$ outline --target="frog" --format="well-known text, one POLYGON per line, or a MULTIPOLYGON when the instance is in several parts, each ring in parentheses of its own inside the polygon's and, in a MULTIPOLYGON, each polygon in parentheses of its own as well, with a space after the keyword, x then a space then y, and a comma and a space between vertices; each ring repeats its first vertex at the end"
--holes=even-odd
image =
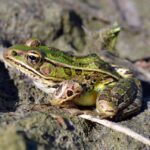
MULTIPOLYGON (((74 108, 84 113, 87 110, 103 118, 110 119, 122 119, 132 115, 140 111, 142 104, 142 90, 140 81, 134 77, 133 73, 127 68, 123 67, 113 64, 109 64, 98 55, 94 53, 82 56, 75 55, 71 53, 66 52, 57 48, 45 46, 36 38, 32 38, 27 40, 25 44, 14 45, 8 48, 4 51, 3 56, 5 61, 10 67, 15 68, 31 78, 36 87, 42 90, 46 93, 52 95, 52 99, 49 100, 49 104, 55 106, 62 108, 72 109, 74 108)), ((106 49, 111 47, 112 50, 115 45, 116 41, 116 37, 120 31, 120 28, 116 27, 105 31, 105 40, 102 42, 106 49)))

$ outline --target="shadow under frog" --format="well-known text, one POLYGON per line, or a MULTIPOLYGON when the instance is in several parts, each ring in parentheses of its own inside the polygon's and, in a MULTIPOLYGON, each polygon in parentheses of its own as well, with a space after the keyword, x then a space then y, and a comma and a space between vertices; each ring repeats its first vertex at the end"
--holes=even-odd
POLYGON ((10 77, 8 71, 5 67, 4 63, 0 62, 0 112, 11 112, 16 110, 17 103, 19 99, 18 96, 18 90, 14 83, 14 82, 10 77))

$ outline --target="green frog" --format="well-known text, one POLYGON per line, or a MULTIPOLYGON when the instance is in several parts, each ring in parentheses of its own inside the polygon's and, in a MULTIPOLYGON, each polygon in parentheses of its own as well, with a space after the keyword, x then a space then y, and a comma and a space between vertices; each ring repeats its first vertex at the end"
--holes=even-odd
MULTIPOLYGON (((62 51, 56 48, 41 45, 41 42, 37 39, 30 39, 26 41, 25 45, 15 45, 5 50, 4 55, 3 55, 6 62, 9 66, 14 67, 25 74, 32 79, 35 85, 42 90, 47 93, 52 95, 52 99, 49 101, 51 105, 57 106, 65 108, 78 108, 79 110, 85 108, 86 110, 89 109, 104 118, 123 118, 128 116, 137 112, 141 109, 142 101, 142 91, 140 81, 133 77, 132 73, 129 69, 117 66, 117 65, 108 63, 99 56, 95 54, 91 54, 84 56, 76 56, 72 54, 62 51)), ((113 44, 115 46, 116 36, 121 29, 117 27, 109 29, 106 33, 105 38, 103 44, 106 48, 113 48, 113 44)))

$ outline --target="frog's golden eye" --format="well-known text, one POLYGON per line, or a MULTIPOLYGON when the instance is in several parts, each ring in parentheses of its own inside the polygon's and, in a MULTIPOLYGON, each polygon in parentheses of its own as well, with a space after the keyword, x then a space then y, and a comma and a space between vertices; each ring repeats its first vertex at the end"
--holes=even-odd
POLYGON ((42 57, 41 53, 33 50, 29 51, 26 55, 26 57, 27 63, 28 63, 32 65, 36 65, 41 63, 42 59, 42 57))

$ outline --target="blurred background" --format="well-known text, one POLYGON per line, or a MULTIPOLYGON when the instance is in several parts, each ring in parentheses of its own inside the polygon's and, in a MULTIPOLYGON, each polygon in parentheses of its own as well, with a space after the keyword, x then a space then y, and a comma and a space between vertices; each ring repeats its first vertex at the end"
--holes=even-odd
MULTIPOLYGON (((90 33, 97 33, 103 29, 112 25, 117 22, 121 29, 117 45, 117 52, 121 58, 118 63, 123 62, 123 57, 131 62, 126 66, 132 66, 136 76, 143 81, 142 83, 144 88, 144 104, 141 112, 135 116, 119 123, 130 128, 147 137, 150 137, 150 96, 149 92, 150 74, 150 0, 0 0, 0 53, 1 55, 6 48, 14 44, 24 43, 28 38, 33 37, 40 39, 43 44, 53 47, 79 54, 94 53, 100 54, 100 49, 91 46, 88 50, 86 45, 97 43, 99 39, 95 38, 89 38, 84 30, 84 29, 90 33)), ((50 97, 27 82, 25 77, 11 70, 7 70, 2 62, 0 62, 0 150, 21 150, 30 149, 34 150, 57 149, 88 149, 117 150, 124 150, 128 149, 135 150, 149 150, 149 147, 141 143, 136 141, 129 137, 99 125, 91 123, 77 117, 72 118, 70 115, 66 114, 61 110, 52 107, 42 114, 40 111, 40 107, 38 112, 31 109, 31 104, 39 104, 47 102, 50 97)))
MULTIPOLYGON (((87 0, 41 0, 20 0, 0 0, 0 44, 5 47, 9 46, 16 43, 22 43, 30 37, 38 37, 41 41, 47 45, 56 47, 62 49, 66 49, 80 51, 82 52, 87 43, 86 33, 83 31, 83 27, 91 31, 97 31, 102 29, 117 22, 122 28, 122 30, 118 42, 117 48, 121 56, 128 58, 132 60, 140 59, 144 57, 150 56, 150 49, 149 51, 150 43, 150 21, 149 10, 150 2, 146 0, 92 0, 93 1, 87 0)), ((93 52, 95 49, 90 49, 89 51, 93 52)))

